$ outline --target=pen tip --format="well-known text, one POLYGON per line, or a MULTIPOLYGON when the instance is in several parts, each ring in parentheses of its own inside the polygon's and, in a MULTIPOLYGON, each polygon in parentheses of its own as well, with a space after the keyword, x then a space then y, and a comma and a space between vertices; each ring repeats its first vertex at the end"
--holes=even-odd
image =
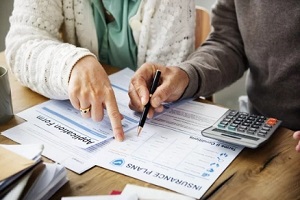
POLYGON ((138 137, 140 133, 142 129, 142 128, 140 125, 137 130, 138 135, 138 137))

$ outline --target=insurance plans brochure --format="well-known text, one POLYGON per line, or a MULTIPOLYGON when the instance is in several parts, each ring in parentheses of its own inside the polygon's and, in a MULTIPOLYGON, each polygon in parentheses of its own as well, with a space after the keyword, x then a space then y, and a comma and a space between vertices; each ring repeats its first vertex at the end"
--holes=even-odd
POLYGON ((137 137, 137 128, 140 115, 129 109, 128 85, 134 72, 127 68, 109 76, 112 84, 120 111, 124 115, 123 124, 126 139, 121 143, 114 140, 109 119, 106 114, 102 122, 94 122, 90 119, 81 118, 79 111, 73 108, 69 101, 62 101, 50 100, 18 113, 18 116, 27 121, 2 133, 5 136, 21 144, 36 143, 42 143, 45 147, 43 155, 63 165, 67 168, 79 174, 96 165, 117 172, 175 191, 194 198, 200 198, 241 151, 243 147, 230 144, 203 137, 201 131, 211 125, 225 113, 227 109, 213 105, 187 100, 172 104, 166 104, 164 112, 153 119, 147 120, 140 135, 137 137))

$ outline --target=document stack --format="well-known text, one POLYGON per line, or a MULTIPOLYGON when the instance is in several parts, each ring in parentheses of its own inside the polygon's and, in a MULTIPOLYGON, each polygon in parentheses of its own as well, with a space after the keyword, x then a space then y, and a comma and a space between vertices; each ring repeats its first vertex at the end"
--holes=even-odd
POLYGON ((44 163, 41 158, 43 149, 43 145, 37 145, 0 145, 0 168, 1 172, 0 177, 0 199, 8 200, 15 199, 35 199, 37 200, 48 199, 61 187, 68 181, 65 168, 59 164, 53 163, 44 163))

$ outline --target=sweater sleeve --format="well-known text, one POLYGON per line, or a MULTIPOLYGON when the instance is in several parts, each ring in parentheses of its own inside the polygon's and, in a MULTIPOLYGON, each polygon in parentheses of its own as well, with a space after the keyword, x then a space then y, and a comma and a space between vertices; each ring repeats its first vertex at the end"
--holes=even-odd
POLYGON ((14 8, 10 20, 10 29, 6 37, 6 48, 5 52, 7 61, 13 73, 22 84, 39 93, 49 98, 58 99, 68 99, 68 81, 73 66, 79 59, 87 55, 94 55, 88 50, 83 48, 79 48, 71 44, 62 42, 60 31, 65 20, 69 20, 65 17, 62 0, 14 0, 14 8))
POLYGON ((205 96, 210 96, 215 92, 222 89, 235 81, 241 77, 247 68, 247 60, 245 56, 242 39, 239 31, 238 22, 235 9, 234 0, 219 0, 212 10, 212 26, 213 30, 204 44, 191 54, 187 60, 178 66, 187 73, 190 79, 189 85, 182 97, 183 98, 205 96))

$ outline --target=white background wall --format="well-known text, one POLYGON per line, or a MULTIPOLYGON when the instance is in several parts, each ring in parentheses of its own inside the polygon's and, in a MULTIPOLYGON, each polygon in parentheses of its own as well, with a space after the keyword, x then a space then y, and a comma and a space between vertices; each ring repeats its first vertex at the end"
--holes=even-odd
POLYGON ((1 0, 0 5, 0 51, 2 51, 5 49, 5 45, 4 40, 6 35, 9 28, 9 23, 8 19, 11 14, 13 5, 13 0, 1 0))
POLYGON ((197 6, 198 5, 203 6, 204 7, 209 10, 210 10, 212 5, 217 1, 215 0, 195 0, 197 6))

